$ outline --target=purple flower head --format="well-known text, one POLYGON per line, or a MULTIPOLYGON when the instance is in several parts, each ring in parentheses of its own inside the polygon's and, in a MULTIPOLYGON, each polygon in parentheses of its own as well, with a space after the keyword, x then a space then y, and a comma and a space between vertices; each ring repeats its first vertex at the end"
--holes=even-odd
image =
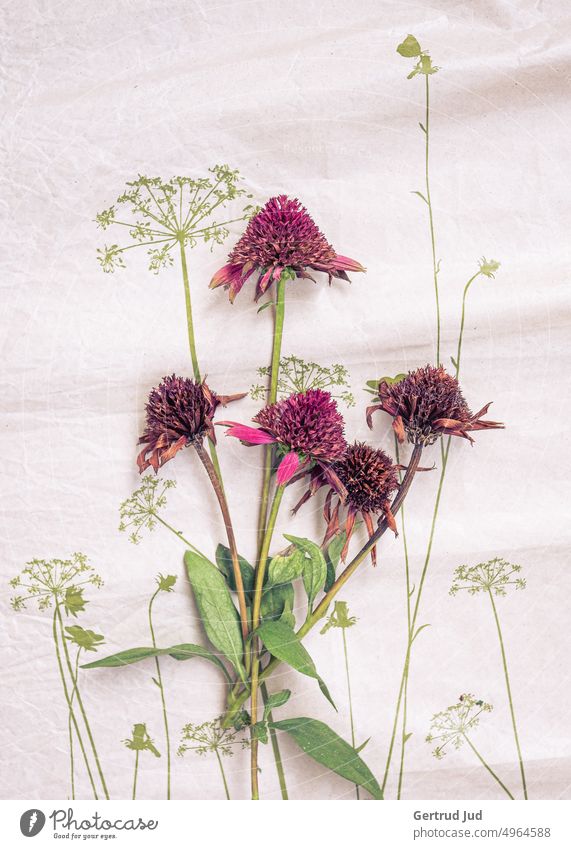
POLYGON ((347 271, 365 271, 364 267, 356 261, 336 253, 306 210, 297 199, 291 199, 283 194, 269 200, 260 212, 251 219, 245 232, 228 257, 228 263, 215 274, 210 284, 211 289, 222 285, 229 290, 229 296, 231 303, 252 273, 257 273, 256 301, 264 294, 274 281, 278 280, 285 270, 293 277, 313 279, 306 269, 327 273, 330 283, 334 276, 348 281, 347 271))
POLYGON ((379 403, 367 408, 367 421, 372 428, 372 414, 377 410, 383 410, 393 417, 393 428, 400 443, 406 440, 417 445, 431 445, 440 435, 447 434, 465 438, 473 442, 468 432, 485 429, 503 428, 503 424, 482 419, 489 407, 489 403, 476 413, 472 413, 463 396, 456 378, 448 374, 442 366, 435 367, 427 366, 408 373, 404 379, 391 384, 381 380, 378 389, 379 403))
POLYGON ((197 441, 202 441, 206 435, 215 442, 215 434, 212 420, 217 406, 244 397, 244 394, 225 396, 214 395, 205 382, 197 382, 191 379, 178 377, 174 375, 164 377, 158 387, 152 389, 146 407, 146 428, 138 443, 145 445, 137 459, 140 474, 150 466, 157 472, 158 468, 174 457, 179 450, 197 441))
POLYGON ((261 426, 256 428, 231 422, 219 423, 228 426, 227 435, 234 436, 247 445, 277 444, 279 454, 283 457, 277 472, 278 484, 285 484, 301 472, 305 473, 315 463, 325 470, 344 455, 346 448, 344 433, 344 422, 335 402, 329 393, 319 389, 311 389, 304 393, 296 393, 285 399, 264 407, 252 420, 261 426))

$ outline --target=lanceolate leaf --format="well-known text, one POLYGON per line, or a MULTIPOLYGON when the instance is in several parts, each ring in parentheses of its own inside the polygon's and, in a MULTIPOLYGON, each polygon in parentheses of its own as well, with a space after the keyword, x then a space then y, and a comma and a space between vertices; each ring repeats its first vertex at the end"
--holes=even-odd
POLYGON ((197 657, 207 660, 215 665, 231 680, 228 671, 222 662, 215 654, 205 647, 193 644, 181 644, 172 647, 163 649, 147 647, 139 647, 119 652, 87 664, 83 664, 81 668, 87 669, 98 668, 119 667, 132 664, 153 657, 168 655, 177 660, 185 660, 197 657))
POLYGON ((270 713, 274 710, 284 705, 289 699, 291 695, 291 691, 286 689, 269 695, 264 707, 263 720, 266 721, 270 713))
POLYGON ((308 606, 311 610, 315 598, 326 582, 327 574, 327 568, 325 559, 320 547, 315 543, 308 539, 285 534, 285 538, 296 546, 297 549, 303 553, 303 567, 302 576, 306 593, 308 597, 308 606))
POLYGON ((282 621, 269 621, 261 624, 257 630, 258 635, 269 652, 281 661, 286 663, 299 672, 315 679, 318 683, 321 690, 333 707, 337 709, 325 684, 318 674, 312 659, 292 628, 282 621))
POLYGON ((303 751, 319 763, 351 782, 364 787, 374 798, 380 801, 383 797, 380 786, 372 773, 355 749, 324 723, 310 718, 302 717, 277 721, 270 724, 274 728, 290 734, 303 751))
POLYGON ((242 679, 245 680, 245 673, 241 661, 243 646, 238 614, 234 605, 223 577, 207 560, 193 552, 187 551, 185 555, 185 562, 189 578, 206 633, 211 642, 232 664, 242 679))
POLYGON ((274 586, 289 583, 302 575, 305 564, 305 560, 303 552, 296 548, 290 555, 277 555, 269 562, 266 586, 274 586))
POLYGON ((345 532, 337 535, 333 538, 326 551, 325 556, 327 571, 327 576, 323 591, 328 592, 335 580, 336 576, 336 572, 339 562, 342 550, 345 544, 346 538, 345 532))
MULTIPOLYGON (((217 565, 224 576, 231 591, 236 592, 236 585, 231 553, 229 548, 223 544, 219 544, 216 550, 215 557, 217 565)), ((253 591, 255 573, 253 568, 250 563, 240 556, 238 558, 244 589, 247 594, 253 591)))
POLYGON ((261 603, 261 616, 262 620, 276 620, 282 617, 287 608, 288 612, 293 607, 294 595, 294 590, 291 583, 266 588, 263 592, 261 603))

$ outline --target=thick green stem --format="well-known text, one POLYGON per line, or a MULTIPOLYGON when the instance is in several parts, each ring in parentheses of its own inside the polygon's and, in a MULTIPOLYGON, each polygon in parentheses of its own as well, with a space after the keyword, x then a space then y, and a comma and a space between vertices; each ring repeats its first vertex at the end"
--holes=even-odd
MULTIPOLYGON (((346 635, 346 628, 342 628, 342 633, 344 654, 346 677, 348 696, 350 720, 351 736, 353 749, 356 749, 356 743, 354 723, 352 697, 350 675, 348 653, 346 635)), ((355 784, 356 798, 360 800, 359 786, 355 784)))
POLYGON ((439 294, 438 277, 439 271, 436 256, 436 245, 433 214, 430 189, 429 168, 430 99, 429 90, 429 75, 425 75, 426 104, 425 115, 425 175, 426 193, 429 215, 429 223, 431 243, 434 287, 436 308, 437 328, 436 365, 440 365, 440 354, 441 324, 439 294))
POLYGON ((215 749, 216 758, 217 758, 224 786, 225 794, 227 800, 231 800, 231 795, 230 797, 229 789, 225 773, 220 755, 217 749, 215 749))
MULTIPOLYGON (((287 800, 289 799, 284 769, 280 750, 276 732, 272 726, 273 720, 273 716, 271 710, 268 714, 269 733, 275 764, 279 782, 282 799, 287 800)), ((260 689, 264 703, 267 704, 269 694, 265 682, 261 682, 260 689)))
POLYGON ((84 760, 95 799, 99 798, 83 741, 76 718, 66 681, 62 661, 57 628, 58 623, 57 606, 53 617, 52 630, 59 673, 68 707, 69 715, 73 724, 84 760))
POLYGON ((139 755, 139 752, 137 749, 135 757, 135 763, 133 783, 132 800, 135 800, 136 798, 137 779, 138 775, 139 755))
POLYGON ((494 779, 498 783, 512 801, 514 797, 503 782, 500 779, 497 775, 487 763, 475 747, 467 735, 463 734, 464 739, 468 744, 481 763, 494 779))
MULTIPOLYGON (((261 549, 259 561, 256 568, 252 609, 252 630, 254 633, 260 623, 260 614, 263 586, 273 533, 285 487, 279 484, 275 492, 261 549)), ((250 654, 251 658, 251 720, 252 728, 257 722, 257 713, 259 677, 259 667, 258 642, 256 637, 252 637, 250 654)), ((258 764, 258 740, 256 735, 252 733, 251 746, 251 778, 252 800, 259 800, 258 764)))
MULTIPOLYGON (((79 688, 76 681, 75 690, 77 700, 94 757, 97 769, 106 799, 110 798, 95 743, 82 700, 79 688)), ((60 607, 57 601, 55 613, 59 622, 60 631, 66 662, 70 676, 73 680, 73 670, 65 638, 63 622, 60 607)))
POLYGON ((511 688, 506 655, 502 632, 496 606, 490 589, 488 589, 488 593, 492 607, 498 635, 506 684, 513 730, 518 755, 524 798, 526 801, 528 798, 526 779, 524 766, 517 728, 511 688))
MULTIPOLYGON (((277 284, 276 301, 274 315, 274 328, 268 400, 268 404, 273 404, 277 399, 277 392, 284 322, 285 318, 285 294, 286 282, 281 276, 277 284)), ((263 479, 258 528, 258 551, 261 551, 266 526, 272 470, 273 456, 273 445, 266 445, 265 450, 263 479)))
MULTIPOLYGON (((164 689, 162 679, 160 663, 158 657, 155 657, 155 664, 157 676, 157 682, 159 687, 161 699, 167 754, 167 799, 170 800, 171 796, 171 756, 170 739, 168 719, 164 689)), ((153 603, 160 591, 159 587, 152 596, 149 603, 148 614, 149 626, 153 648, 157 648, 154 629, 152 619, 152 609, 153 603)))
POLYGON ((194 447, 207 473, 218 501, 222 515, 226 531, 228 543, 232 561, 234 577, 238 598, 242 635, 245 646, 248 635, 248 616, 245 593, 234 531, 228 505, 220 479, 212 463, 201 442, 195 442, 194 447))

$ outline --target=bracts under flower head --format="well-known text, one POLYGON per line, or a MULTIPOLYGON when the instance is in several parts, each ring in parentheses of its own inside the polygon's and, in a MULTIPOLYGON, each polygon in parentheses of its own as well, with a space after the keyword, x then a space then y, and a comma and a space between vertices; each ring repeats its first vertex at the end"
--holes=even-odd
POLYGON ((424 446, 432 444, 442 435, 458 436, 474 442, 468 432, 486 429, 504 428, 502 423, 482 419, 489 409, 491 401, 476 413, 472 413, 462 394, 458 381, 441 366, 435 367, 429 365, 408 373, 402 380, 390 384, 384 380, 379 383, 378 392, 379 402, 367 408, 367 422, 372 428, 372 414, 378 410, 383 410, 393 417, 393 429, 400 443, 407 438, 410 443, 424 446))

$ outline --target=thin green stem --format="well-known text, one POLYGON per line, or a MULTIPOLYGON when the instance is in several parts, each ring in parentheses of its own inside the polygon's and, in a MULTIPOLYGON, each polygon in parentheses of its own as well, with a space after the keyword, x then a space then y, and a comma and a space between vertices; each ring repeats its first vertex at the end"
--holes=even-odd
MULTIPOLYGON (((351 736, 353 749, 356 749, 356 741, 355 734, 353 710, 351 686, 349 663, 346 635, 346 628, 342 628, 342 634, 344 654, 346 677, 348 696, 350 720, 351 736)), ((356 798, 360 800, 359 786, 355 784, 356 798)))
POLYGON ((200 383, 201 377, 197 356, 193 317, 189 279, 184 240, 179 241, 182 272, 184 287, 187 322, 188 341, 195 380, 200 383))
POLYGON ((522 753, 519 740, 515 715, 506 654, 500 622, 492 592, 488 588, 488 593, 490 600, 496 625, 500 646, 506 686, 515 741, 518 755, 524 798, 526 801, 528 798, 526 779, 522 753))
POLYGON ((84 760, 95 799, 99 799, 90 766, 81 735, 74 712, 65 677, 61 654, 57 628, 58 623, 57 610, 57 606, 53 616, 52 629, 54 643, 58 667, 68 709, 77 737, 84 760))
MULTIPOLYGON (((259 624, 263 585, 273 533, 285 487, 279 484, 276 489, 272 503, 258 563, 256 569, 252 610, 252 630, 254 633, 259 624)), ((250 655, 251 659, 251 724, 253 728, 257 722, 257 713, 259 677, 259 661, 257 640, 254 636, 251 641, 250 655)), ((251 748, 251 778, 252 800, 259 800, 258 764, 258 740, 256 735, 252 733, 251 748)))
POLYGON ((225 772, 223 767, 222 760, 219 753, 217 749, 215 749, 216 758, 217 758, 224 786, 225 794, 227 800, 231 800, 231 798, 225 772))
MULTIPOLYGON (((155 664, 157 676, 157 681, 160 691, 167 752, 167 800, 171 799, 171 754, 170 739, 168 719, 164 689, 159 658, 155 656, 155 664)), ((152 609, 153 603, 160 591, 159 587, 151 597, 148 609, 148 618, 151 637, 153 648, 157 648, 152 618, 152 609)))
MULTIPOLYGON (((407 645, 411 638, 411 598, 412 594, 410 582, 410 563, 409 558, 404 504, 401 511, 401 524, 404 553, 405 569, 406 604, 407 618, 407 645)), ((404 687, 403 701, 403 711, 401 741, 401 750, 399 774, 397 793, 397 799, 401 798, 404 769, 405 747, 407 740, 407 714, 408 692, 408 676, 404 687)), ((398 440, 395 435, 394 439, 395 447, 395 456, 397 464, 400 464, 400 453, 398 440)), ((402 474, 399 469, 399 482, 402 478, 402 474)))
POLYGON ((426 193, 429 215, 429 222, 432 254, 433 276, 436 308, 437 328, 436 365, 440 365, 440 355, 441 323, 438 278, 439 271, 436 256, 436 243, 434 225, 433 210, 431 200, 429 172, 429 154, 430 110, 429 75, 425 75, 426 108, 425 111, 425 175, 426 193))
MULTIPOLYGON (((276 732, 272 726, 273 718, 271 710, 268 714, 269 733, 275 764, 279 782, 282 799, 287 800, 289 799, 284 769, 280 750, 276 732)), ((265 682, 261 682, 260 688, 264 704, 267 704, 269 694, 265 682)))
POLYGON ((154 513, 154 517, 165 527, 175 535, 185 546, 189 548, 197 554, 205 559, 209 559, 179 532, 162 518, 158 514, 154 513))
MULTIPOLYGON (((99 776, 106 799, 110 798, 95 743, 78 686, 76 681, 75 692, 77 696, 77 700, 94 757, 99 776)), ((66 662, 70 676, 73 680, 73 670, 65 638, 63 622, 60 607, 57 601, 55 611, 59 623, 60 631, 66 662)))
POLYGON ((474 281, 481 274, 480 270, 469 279, 464 288, 462 302, 461 317, 456 359, 455 368, 455 376, 458 378, 460 370, 461 352, 462 348, 465 320, 465 312, 467 295, 471 285, 474 281))
POLYGON ((73 683, 73 688, 70 699, 70 708, 68 720, 68 725, 70 744, 70 763, 71 775, 72 799, 75 799, 75 787, 74 764, 73 742, 72 731, 71 711, 76 690, 78 677, 79 661, 81 650, 81 645, 78 649, 76 656, 73 683))
POLYGON ((137 778, 138 776, 139 754, 139 750, 136 750, 135 761, 134 776, 133 781, 132 800, 136 799, 137 778))
POLYGON ((502 788, 511 800, 514 800, 514 797, 506 786, 492 769, 478 751, 466 734, 463 734, 464 739, 468 744, 481 763, 494 779, 502 788))
MULTIPOLYGON (((274 328, 269 387, 268 404, 276 403, 277 398, 277 391, 285 315, 285 294, 286 282, 281 276, 277 283, 276 300, 274 314, 274 328)), ((262 544, 264 537, 266 526, 273 461, 273 445, 266 445, 265 450, 263 478, 258 527, 258 551, 261 551, 262 544)))

